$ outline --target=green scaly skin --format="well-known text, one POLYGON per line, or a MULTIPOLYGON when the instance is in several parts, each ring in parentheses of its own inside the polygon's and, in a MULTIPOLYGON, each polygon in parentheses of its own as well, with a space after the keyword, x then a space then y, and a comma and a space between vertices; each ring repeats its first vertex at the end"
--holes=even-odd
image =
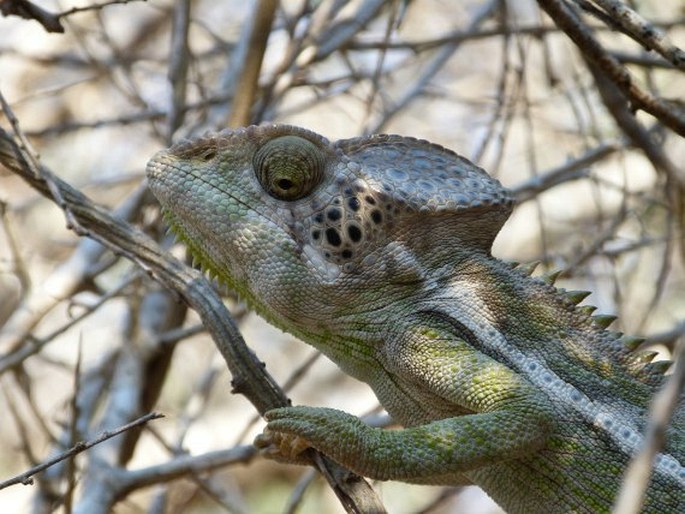
MULTIPOLYGON (((511 212, 514 202, 506 189, 469 161, 439 146, 410 138, 382 135, 331 142, 316 134, 292 126, 267 126, 228 131, 180 143, 156 155, 147 166, 150 185, 175 230, 205 267, 245 298, 266 320, 320 349, 349 374, 370 384, 384 407, 404 429, 386 430, 369 427, 353 416, 333 409, 294 407, 269 411, 267 429, 256 441, 271 457, 299 463, 302 449, 311 446, 358 473, 376 479, 429 484, 478 484, 508 512, 608 512, 615 497, 626 465, 641 443, 650 399, 663 382, 663 364, 649 364, 631 349, 637 341, 605 329, 612 317, 590 316, 591 307, 576 306, 587 293, 561 291, 539 278, 530 278, 531 269, 513 267, 490 256, 491 243, 511 212)), ((682 397, 653 471, 644 507, 645 513, 685 512, 685 401, 682 397)))

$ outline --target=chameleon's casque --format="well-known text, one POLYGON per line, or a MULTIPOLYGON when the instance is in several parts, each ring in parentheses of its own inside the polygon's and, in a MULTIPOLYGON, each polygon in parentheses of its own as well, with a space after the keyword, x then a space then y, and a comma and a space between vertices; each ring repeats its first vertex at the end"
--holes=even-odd
MULTIPOLYGON (((435 144, 401 136, 379 135, 334 142, 300 128, 276 125, 223 132, 178 144, 157 154, 148 165, 150 187, 161 203, 169 223, 204 267, 239 293, 268 321, 320 349, 346 372, 369 384, 392 417, 405 428, 396 431, 371 428, 349 414, 330 409, 297 407, 269 411, 267 429, 257 442, 274 457, 298 462, 298 453, 309 444, 362 476, 429 484, 478 484, 509 512, 608 512, 627 464, 642 443, 650 399, 663 382, 664 367, 633 351, 639 340, 606 330, 612 316, 591 316, 593 307, 578 305, 588 293, 555 289, 549 280, 529 277, 532 267, 514 267, 490 256, 491 243, 512 211, 513 201, 506 189, 471 162, 435 144)), ((681 398, 666 436, 665 448, 655 463, 644 507, 650 513, 685 513, 685 398, 681 398)))

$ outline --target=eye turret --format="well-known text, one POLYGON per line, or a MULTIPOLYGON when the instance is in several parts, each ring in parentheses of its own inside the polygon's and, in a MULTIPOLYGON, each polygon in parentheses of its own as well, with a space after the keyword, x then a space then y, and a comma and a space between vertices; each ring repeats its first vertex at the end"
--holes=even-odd
POLYGON ((269 195, 280 200, 293 201, 303 198, 313 191, 321 182, 324 176, 325 160, 325 154, 311 142, 298 136, 283 136, 270 140, 258 149, 253 158, 253 166, 258 179, 262 186, 269 195))

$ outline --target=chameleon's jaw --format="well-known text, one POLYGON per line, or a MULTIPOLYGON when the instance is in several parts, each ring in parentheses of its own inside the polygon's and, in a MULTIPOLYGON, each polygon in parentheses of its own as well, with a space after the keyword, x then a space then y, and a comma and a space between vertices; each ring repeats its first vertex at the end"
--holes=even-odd
MULTIPOLYGON (((283 322, 275 318, 286 316, 302 317, 302 313, 310 311, 304 304, 311 303, 307 292, 317 288, 311 281, 324 273, 313 273, 315 266, 303 251, 294 244, 283 227, 266 216, 244 207, 248 194, 224 194, 220 175, 208 170, 187 169, 173 148, 159 152, 148 162, 146 170, 150 188, 160 203, 165 217, 171 229, 188 248, 194 259, 210 275, 234 290, 261 314, 279 326, 284 326, 283 322), (287 287, 282 283, 283 271, 280 267, 286 254, 291 278, 287 287), (214 200, 221 195, 221 201, 214 200), (196 187, 183 187, 192 184, 196 187)), ((240 178, 237 173, 229 178, 237 182, 240 178)), ((327 279, 331 280, 331 271, 327 270, 327 279)))
MULTIPOLYGON (((164 217, 173 233, 186 245, 195 261, 200 264, 202 270, 234 289, 239 285, 235 275, 228 273, 227 262, 221 263, 220 248, 209 241, 215 241, 214 234, 207 234, 205 220, 210 217, 203 211, 209 202, 200 202, 196 208, 191 207, 203 194, 182 185, 188 183, 191 173, 186 173, 178 157, 169 150, 162 150, 153 156, 147 164, 146 172, 150 189, 161 204, 164 217)), ((227 218, 222 221, 222 225, 227 234, 231 232, 230 222, 227 218)))

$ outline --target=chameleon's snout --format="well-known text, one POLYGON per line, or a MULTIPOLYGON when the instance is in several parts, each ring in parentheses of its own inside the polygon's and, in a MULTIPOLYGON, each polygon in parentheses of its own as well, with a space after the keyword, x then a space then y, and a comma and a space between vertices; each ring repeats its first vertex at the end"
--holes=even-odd
POLYGON ((165 171, 168 166, 169 162, 169 155, 167 150, 161 150, 154 155, 148 162, 146 166, 146 174, 149 180, 152 182, 158 179, 165 171))

